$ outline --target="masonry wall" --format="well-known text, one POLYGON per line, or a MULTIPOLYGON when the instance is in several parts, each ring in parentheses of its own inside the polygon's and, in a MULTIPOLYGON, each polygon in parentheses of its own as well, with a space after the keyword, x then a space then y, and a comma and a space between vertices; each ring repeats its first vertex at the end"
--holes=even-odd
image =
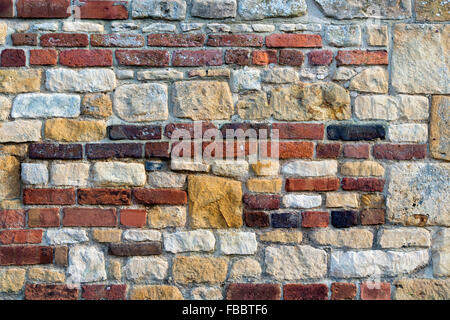
POLYGON ((352 0, 136 0, 130 1, 0 0, 0 299, 450 299, 450 164, 449 1, 436 0, 352 0), (176 158, 173 149, 181 144, 173 136, 181 132, 190 135, 187 150, 205 152, 203 159, 176 158), (258 134, 244 141, 220 140, 238 129, 258 134), (279 159, 269 154, 279 136, 279 159), (215 132, 216 141, 201 138, 203 132, 215 132), (232 159, 219 157, 226 150, 232 159))

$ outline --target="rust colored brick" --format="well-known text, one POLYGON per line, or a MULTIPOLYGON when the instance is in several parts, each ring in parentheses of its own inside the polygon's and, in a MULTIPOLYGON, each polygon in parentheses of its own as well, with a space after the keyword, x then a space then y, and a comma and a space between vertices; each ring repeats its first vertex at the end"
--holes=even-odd
POLYGON ((363 225, 380 225, 385 223, 385 211, 382 209, 366 209, 361 211, 360 216, 362 226, 363 225))
POLYGON ((391 300, 391 287, 390 283, 368 283, 366 282, 361 284, 361 300, 391 300))
POLYGON ((187 196, 186 192, 182 190, 172 189, 148 189, 138 188, 133 190, 133 195, 136 203, 140 204, 151 205, 182 205, 187 204, 187 196))
POLYGON ((279 57, 279 64, 282 65, 296 66, 299 67, 303 65, 304 59, 304 55, 302 51, 296 50, 280 50, 279 57))
POLYGON ((383 50, 374 51, 354 50, 348 51, 338 51, 336 58, 337 64, 338 66, 345 65, 386 65, 389 63, 388 59, 388 55, 387 51, 383 50))
POLYGON ((53 248, 46 246, 0 246, 0 265, 28 265, 47 264, 51 264, 53 261, 53 248))
POLYGON ((65 66, 74 67, 103 67, 112 66, 113 62, 112 51, 108 50, 100 50, 96 49, 92 50, 84 49, 76 49, 74 50, 67 50, 60 52, 60 64, 65 66))
POLYGON ((286 191, 290 192, 307 191, 334 191, 339 189, 340 182, 339 178, 300 178, 296 179, 292 178, 290 179, 286 179, 286 191))
POLYGON ((163 67, 169 66, 170 62, 170 56, 168 51, 164 50, 117 50, 115 54, 117 60, 120 65, 135 66, 163 67))
POLYGON ((10 209, 8 210, 0 210, 0 229, 18 228, 22 228, 25 227, 25 211, 23 210, 16 210, 10 209))
POLYGON ((117 256, 145 256, 158 255, 162 254, 162 247, 161 242, 155 241, 150 242, 142 243, 134 243, 126 244, 122 243, 118 244, 110 244, 109 250, 109 254, 117 256))
POLYGON ((331 300, 354 300, 356 297, 357 292, 357 288, 355 284, 351 283, 341 283, 335 282, 337 283, 332 283, 331 288, 331 300))
POLYGON ((248 123, 226 123, 221 126, 220 131, 222 132, 223 138, 228 138, 232 139, 236 138, 238 132, 245 135, 244 139, 253 138, 267 138, 270 134, 270 127, 268 124, 248 123), (265 135, 263 137, 262 135, 265 131, 265 135))
POLYGON ((34 50, 30 50, 30 65, 56 65, 58 60, 58 53, 56 50, 52 49, 32 49, 34 50))
POLYGON ((150 142, 145 145, 145 157, 148 158, 169 158, 170 156, 169 152, 170 148, 168 142, 150 142))
POLYGON ((148 125, 144 126, 126 125, 114 125, 108 127, 109 138, 112 140, 157 140, 161 139, 162 135, 162 131, 161 126, 152 126, 148 125))
POLYGON ((142 35, 126 34, 92 34, 90 37, 91 45, 95 47, 108 47, 137 48, 145 46, 145 39, 142 35))
POLYGON ((34 143, 36 144, 30 144, 28 151, 28 154, 31 159, 45 159, 54 160, 58 159, 63 160, 78 160, 82 158, 82 144, 46 144, 34 143))
POLYGON ((280 159, 303 158, 312 158, 314 154, 314 143, 310 142, 279 142, 279 155, 280 159))
POLYGON ((248 34, 246 35, 210 35, 207 42, 207 46, 220 47, 262 47, 264 43, 264 38, 260 35, 248 34))
POLYGON ((255 195, 249 194, 245 194, 243 198, 243 202, 244 202, 246 208, 252 210, 276 210, 280 208, 280 196, 278 195, 267 195, 261 194, 255 195))
POLYGON ((127 189, 105 189, 78 189, 78 203, 84 205, 131 205, 131 190, 127 189))
POLYGON ((384 179, 370 178, 342 178, 342 189, 348 191, 356 191, 377 192, 382 192, 384 188, 385 181, 384 179))
POLYGON ((17 16, 20 18, 68 18, 71 14, 70 7, 70 0, 18 0, 16 4, 17 12, 17 16))
POLYGON ((174 66, 183 67, 206 66, 219 66, 223 64, 223 55, 222 51, 218 50, 199 50, 195 51, 189 50, 181 50, 173 52, 172 65, 174 66))
POLYGON ((338 143, 325 144, 323 143, 318 143, 316 147, 316 157, 322 159, 335 159, 339 157, 341 153, 341 145, 338 143))
MULTIPOLYGON (((194 129, 195 131, 195 125, 192 123, 173 123, 166 125, 164 129, 164 136, 165 136, 170 139, 175 131, 178 130, 182 130, 186 133, 188 133, 190 138, 193 139, 195 134, 194 129)), ((201 132, 202 136, 207 130, 212 129, 217 129, 217 127, 212 123, 208 122, 204 122, 203 121, 201 130, 197 129, 201 132)))
POLYGON ((318 140, 322 140, 324 136, 324 124, 310 124, 288 123, 276 123, 272 125, 272 130, 279 130, 279 139, 303 139, 318 140))
POLYGON ((103 285, 82 285, 82 298, 88 300, 126 300, 126 286, 127 285, 123 284, 103 285))
POLYGON ((75 204, 75 190, 72 188, 68 189, 25 189, 23 192, 23 203, 27 205, 68 205, 75 204))
POLYGON ((28 300, 77 300, 79 295, 79 289, 75 287, 70 287, 67 285, 59 285, 37 284, 27 284, 25 290, 25 299, 28 300))
POLYGON ((59 208, 50 208, 44 209, 38 208, 28 209, 28 225, 30 228, 43 227, 47 228, 48 227, 60 227, 60 223, 59 208))
POLYGON ((251 65, 250 50, 244 49, 232 49, 230 50, 226 50, 225 55, 225 63, 228 64, 234 64, 244 66, 251 65))
POLYGON ((328 300, 328 289, 327 285, 323 284, 285 284, 283 288, 283 292, 284 300, 328 300))
POLYGON ((0 0, 0 18, 8 18, 13 17, 13 9, 14 7, 13 0, 0 0))
POLYGON ((404 160, 423 159, 426 157, 427 149, 427 145, 409 144, 380 144, 373 146, 373 154, 374 158, 378 159, 395 160, 404 160))
POLYGON ((304 211, 306 212, 302 212, 302 227, 307 228, 314 228, 319 227, 321 228, 328 227, 329 223, 329 216, 328 212, 310 211, 304 211))
POLYGON ((368 159, 369 157, 369 145, 367 144, 354 144, 350 145, 344 145, 344 149, 343 154, 344 152, 344 157, 348 158, 361 159, 368 159))
POLYGON ((304 34, 273 34, 266 37, 266 47, 287 48, 309 48, 322 47, 322 38, 320 35, 304 34))
POLYGON ((261 284, 239 283, 228 284, 226 296, 227 300, 280 300, 281 296, 281 290, 280 285, 276 284, 261 284))
POLYGON ((0 243, 4 245, 15 244, 36 244, 41 243, 42 239, 42 234, 43 234, 42 230, 5 230, 0 232, 0 243))
POLYGON ((256 228, 265 228, 270 226, 270 219, 268 214, 264 212, 254 212, 248 211, 244 213, 244 220, 247 227, 256 228))
POLYGON ((60 266, 67 266, 68 264, 68 247, 64 247, 56 247, 54 251, 55 257, 55 265, 60 266))
POLYGON ((278 62, 277 51, 275 50, 256 50, 252 52, 252 61, 253 65, 262 65, 275 64, 278 62))
POLYGON ((100 144, 87 144, 85 148, 86 148, 86 155, 88 159, 102 159, 125 158, 142 158, 143 154, 143 144, 135 143, 104 143, 100 144))
POLYGON ((79 0, 80 6, 78 7, 80 11, 80 17, 83 19, 92 19, 115 20, 128 19, 128 11, 127 7, 129 2, 125 1, 109 1, 101 0, 97 1, 89 0, 79 0))
POLYGON ((66 208, 62 210, 64 214, 63 219, 63 226, 68 227, 116 227, 118 220, 116 209, 104 209, 72 208, 66 208))
POLYGON ((146 210, 140 209, 124 209, 120 211, 120 222, 121 226, 125 227, 136 228, 141 228, 145 226, 147 221, 147 215, 146 210))
POLYGON ((329 65, 332 63, 333 59, 333 52, 328 50, 321 50, 317 51, 312 51, 308 53, 308 60, 310 65, 315 66, 322 66, 329 65))
POLYGON ((87 47, 89 43, 87 34, 80 34, 58 33, 48 33, 50 34, 45 34, 40 37, 40 42, 41 46, 46 47, 87 47))
POLYGON ((155 47, 202 47, 206 39, 206 35, 202 34, 170 34, 165 33, 161 34, 152 34, 147 37, 148 46, 155 47))
POLYGON ((1 53, 1 66, 4 67, 21 67, 26 66, 26 58, 25 51, 21 49, 3 49, 1 53))
POLYGON ((38 35, 35 33, 15 33, 11 35, 12 41, 14 46, 36 46, 37 44, 38 39, 38 35))

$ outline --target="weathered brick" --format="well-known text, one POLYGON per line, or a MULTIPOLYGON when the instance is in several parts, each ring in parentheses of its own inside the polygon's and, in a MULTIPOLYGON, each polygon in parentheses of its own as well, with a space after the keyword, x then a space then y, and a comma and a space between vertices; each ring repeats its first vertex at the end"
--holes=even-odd
POLYGON ((133 189, 133 195, 136 203, 150 205, 180 205, 187 204, 187 196, 185 191, 174 189, 133 189))
POLYGON ((53 261, 53 250, 51 247, 43 246, 0 246, 0 265, 26 265, 47 264, 51 264, 53 261))
POLYGON ((45 159, 54 160, 58 159, 61 160, 77 160, 82 159, 82 145, 78 144, 44 144, 36 143, 34 144, 30 144, 28 150, 28 154, 29 158, 34 159, 45 159))
POLYGON ((152 142, 150 143, 146 143, 145 148, 145 157, 148 158, 154 158, 152 157, 159 158, 169 158, 170 156, 169 152, 170 148, 168 142, 152 142))
POLYGON ((85 19, 94 19, 113 20, 128 19, 128 11, 127 7, 129 2, 127 1, 109 1, 101 0, 97 1, 89 0, 80 0, 79 2, 80 18, 85 19))
POLYGON ((109 138, 112 140, 157 140, 161 139, 162 135, 162 131, 161 126, 152 126, 148 125, 144 126, 124 125, 114 125, 108 127, 109 138))
POLYGON ((86 34, 52 33, 48 33, 50 34, 45 34, 40 37, 40 42, 41 46, 46 47, 84 47, 88 46, 89 42, 88 37, 86 34))
POLYGON ((386 131, 384 125, 331 125, 327 127, 327 133, 328 139, 333 140, 355 141, 364 140, 374 140, 379 139, 384 140, 386 136, 386 131))
POLYGON ((268 195, 258 194, 260 195, 245 194, 243 198, 243 201, 246 207, 247 208, 251 210, 275 210, 280 208, 280 196, 278 195, 268 195))
POLYGON ((281 296, 281 290, 280 285, 276 284, 261 284, 239 283, 235 283, 233 284, 229 284, 227 288, 227 300, 280 300, 281 296))
POLYGON ((126 34, 92 34, 90 37, 91 45, 95 47, 111 47, 130 48, 134 48, 143 47, 145 44, 145 39, 142 35, 126 34))
POLYGON ((59 227, 60 223, 59 208, 52 208, 44 209, 38 208, 28 209, 28 225, 30 228, 43 227, 47 228, 48 227, 59 227))
MULTIPOLYGON (((194 138, 194 133, 195 127, 194 123, 172 123, 167 125, 166 124, 164 131, 164 136, 165 136, 170 139, 175 131, 178 130, 182 130, 185 132, 189 133, 190 140, 194 138)), ((201 131, 202 136, 207 130, 211 129, 215 129, 218 128, 212 123, 208 122, 202 122, 202 126, 201 129, 202 130, 198 129, 197 130, 201 131)))
POLYGON ((15 210, 9 209, 11 210, 0 210, 0 229, 19 228, 21 228, 25 227, 25 211, 23 210, 15 210))
POLYGON ((55 265, 62 266, 67 266, 68 264, 68 247, 56 247, 54 251, 55 259, 55 265))
POLYGON ((275 213, 271 215, 271 223, 273 228, 298 228, 299 224, 299 217, 297 214, 293 213, 275 213))
POLYGON ((70 287, 66 285, 59 285, 37 284, 27 284, 25 290, 25 299, 28 300, 78 300, 79 290, 77 287, 70 287))
POLYGON ((378 159, 395 160, 402 160, 425 159, 427 152, 427 145, 413 144, 379 144, 374 146, 373 147, 373 154, 374 158, 378 159))
POLYGON ((14 5, 13 0, 0 0, 0 18, 6 18, 13 17, 14 11, 14 5))
POLYGON ((322 143, 318 143, 316 147, 316 157, 322 159, 336 159, 340 156, 341 152, 341 145, 337 143, 326 144, 322 143))
POLYGON ((26 58, 25 51, 21 49, 3 49, 1 53, 1 66, 4 67, 22 67, 26 65, 26 58))
POLYGON ((386 65, 389 63, 388 59, 388 55, 387 51, 383 50, 377 51, 371 51, 354 50, 350 51, 338 51, 336 58, 337 64, 338 66, 345 65, 386 65))
POLYGON ((262 65, 275 64, 278 62, 277 51, 275 50, 256 50, 252 52, 252 64, 255 65, 262 65))
POLYGON ((331 214, 331 222, 334 227, 339 228, 346 228, 354 226, 358 224, 358 212, 352 211, 332 211, 331 214))
POLYGON ((101 67, 112 66, 113 62, 112 51, 108 50, 101 50, 95 49, 91 50, 83 49, 76 49, 74 50, 66 50, 61 52, 59 61, 61 65, 72 67, 101 67))
POLYGON ((121 284, 103 285, 82 285, 82 291, 81 298, 88 300, 126 300, 126 289, 127 288, 126 284, 121 284))
POLYGON ((11 35, 11 38, 14 46, 36 46, 38 38, 36 33, 15 33, 11 35))
POLYGON ((309 124, 287 123, 276 123, 272 125, 272 130, 279 130, 279 139, 303 139, 318 140, 322 140, 324 136, 324 124, 309 124))
POLYGON ((75 189, 25 189, 23 192, 23 203, 29 205, 68 205, 75 204, 75 189))
POLYGON ((331 288, 331 300, 352 300, 356 298, 357 290, 357 288, 355 284, 351 283, 339 283, 335 282, 337 283, 332 283, 331 288))
POLYGON ((122 209, 120 212, 120 222, 121 226, 126 227, 128 227, 141 228, 145 226, 147 222, 147 215, 146 210, 138 209, 122 209))
POLYGON ((248 123, 226 123, 221 126, 220 130, 224 138, 234 138, 238 130, 244 131, 244 135, 248 131, 250 136, 244 138, 252 138, 261 137, 261 131, 267 132, 268 137, 270 133, 270 128, 268 124, 248 123))
POLYGON ((328 212, 310 211, 304 211, 306 212, 302 212, 302 227, 307 228, 314 228, 319 227, 321 228, 328 227, 329 223, 329 216, 328 212))
POLYGON ((88 159, 101 159, 124 158, 142 158, 143 152, 143 144, 133 143, 107 143, 103 144, 86 144, 86 155, 88 159))
POLYGON ((245 223, 248 227, 255 228, 262 228, 269 227, 270 225, 270 221, 269 216, 267 213, 263 212, 255 212, 248 211, 244 212, 244 219, 245 223))
POLYGON ((207 46, 222 47, 262 47, 264 42, 263 36, 259 35, 249 34, 244 35, 210 35, 207 42, 207 46))
POLYGON ((30 50, 30 65, 56 65, 57 63, 58 57, 58 53, 56 50, 52 49, 32 49, 34 50, 30 50))
POLYGON ((314 153, 314 144, 311 142, 279 142, 279 159, 304 158, 312 158, 314 153))
POLYGON ((360 216, 362 226, 363 225, 377 225, 384 224, 385 222, 385 211, 382 209, 366 209, 361 211, 360 216))
POLYGON ((361 284, 361 300, 391 300, 391 287, 390 283, 369 283, 365 282, 361 284))
POLYGON ((42 230, 5 230, 0 232, 0 243, 4 245, 15 244, 36 244, 41 243, 42 239, 42 234, 43 234, 42 230))
POLYGON ((17 16, 20 18, 66 18, 70 16, 70 10, 68 10, 70 5, 70 0, 18 0, 16 4, 17 12, 17 16))
POLYGON ((298 50, 280 50, 279 55, 279 64, 282 65, 296 66, 299 67, 303 65, 304 59, 304 55, 302 51, 298 50))
POLYGON ((173 52, 172 63, 173 66, 185 67, 192 66, 219 66, 223 64, 222 51, 218 50, 199 50, 195 51, 189 50, 182 50, 173 52))
POLYGON ((64 208, 63 211, 64 214, 63 219, 63 226, 68 227, 113 227, 117 226, 117 221, 118 219, 116 209, 99 209, 77 208, 64 208))
POLYGON ((204 34, 170 34, 165 33, 161 34, 153 34, 149 35, 147 39, 148 43, 148 46, 153 47, 200 47, 204 44, 206 37, 204 34))
POLYGON ((322 38, 320 35, 302 34, 273 34, 266 37, 266 47, 293 48, 307 48, 322 47, 322 38))
POLYGON ((162 50, 116 50, 115 55, 119 65, 136 66, 163 67, 169 66, 170 62, 170 56, 168 51, 162 50))
POLYGON ((322 66, 329 65, 332 63, 333 59, 333 52, 328 50, 322 50, 318 51, 312 51, 308 53, 308 60, 310 65, 315 66, 322 66))
POLYGON ((122 243, 118 244, 110 244, 109 249, 109 254, 117 256, 141 256, 160 255, 162 252, 162 247, 161 242, 153 241, 154 242, 138 243, 126 244, 122 243))
POLYGON ((225 63, 228 64, 235 64, 243 66, 251 65, 250 50, 244 49, 233 49, 231 50, 226 50, 225 55, 225 63))
POLYGON ((305 284, 307 285, 299 284, 285 284, 283 287, 283 294, 284 300, 328 300, 328 289, 327 285, 323 284, 305 284))
POLYGON ((105 189, 78 189, 77 196, 78 194, 78 203, 84 205, 131 205, 131 190, 127 189, 105 189))
POLYGON ((344 149, 343 151, 344 157, 348 158, 361 159, 368 159, 369 157, 369 145, 367 144, 352 144, 350 145, 344 145, 344 149))
POLYGON ((384 188, 385 181, 384 179, 368 178, 342 178, 342 189, 349 191, 356 191, 377 192, 382 192, 384 188))
POLYGON ((334 191, 339 189, 340 182, 338 178, 302 178, 304 179, 298 178, 300 179, 286 179, 286 191, 290 192, 307 191, 334 191))

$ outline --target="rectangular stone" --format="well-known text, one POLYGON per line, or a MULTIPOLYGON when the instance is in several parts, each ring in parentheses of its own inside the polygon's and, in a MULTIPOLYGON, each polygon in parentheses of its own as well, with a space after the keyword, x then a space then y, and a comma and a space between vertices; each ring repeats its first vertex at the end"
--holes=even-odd
POLYGON ((79 92, 83 93, 90 92, 105 92, 114 90, 116 86, 116 77, 113 71, 108 69, 89 69, 73 70, 56 68, 58 69, 50 69, 46 71, 46 87, 49 91, 58 92, 79 92))
POLYGON ((146 181, 146 174, 144 165, 139 163, 110 162, 98 162, 93 165, 92 173, 93 175, 93 180, 97 185, 108 186, 113 186, 117 185, 121 186, 125 185, 134 186, 143 186, 146 181))
POLYGON ((114 125, 108 127, 109 138, 112 140, 157 140, 161 139, 162 133, 161 126, 144 126, 122 125, 114 125))
POLYGON ((22 142, 28 142, 37 141, 41 140, 42 122, 38 120, 17 120, 11 121, 0 122, 0 143, 11 142, 19 143, 22 142))
POLYGON ((145 243, 121 244, 111 244, 109 247, 109 253, 112 255, 125 257, 128 256, 143 256, 158 255, 162 254, 162 246, 161 242, 157 241, 153 241, 145 243))
POLYGON ((25 70, 19 69, 13 69, 7 70, 0 70, 0 93, 10 93, 31 92, 35 92, 40 91, 42 72, 42 70, 34 69, 25 70))
POLYGON ((333 160, 315 161, 298 160, 293 162, 289 162, 284 165, 282 169, 282 173, 287 175, 309 177, 334 176, 337 174, 337 161, 333 160))

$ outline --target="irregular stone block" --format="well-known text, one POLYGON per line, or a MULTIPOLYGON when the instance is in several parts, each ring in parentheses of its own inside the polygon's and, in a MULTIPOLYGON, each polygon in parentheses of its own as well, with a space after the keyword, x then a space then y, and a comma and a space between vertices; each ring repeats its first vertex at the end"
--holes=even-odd
POLYGON ((89 282, 102 281, 107 279, 105 268, 105 260, 103 252, 99 249, 93 246, 74 246, 69 251, 69 266, 67 270, 67 283, 80 283, 89 282))
POLYGON ((443 96, 434 96, 432 99, 431 115, 430 124, 430 150, 431 154, 434 158, 450 161, 450 98, 443 96))
POLYGON ((58 68, 56 69, 48 69, 46 72, 46 87, 49 91, 58 92, 101 92, 114 90, 116 86, 116 78, 113 70, 105 69, 83 69, 79 70, 63 69, 58 68))

